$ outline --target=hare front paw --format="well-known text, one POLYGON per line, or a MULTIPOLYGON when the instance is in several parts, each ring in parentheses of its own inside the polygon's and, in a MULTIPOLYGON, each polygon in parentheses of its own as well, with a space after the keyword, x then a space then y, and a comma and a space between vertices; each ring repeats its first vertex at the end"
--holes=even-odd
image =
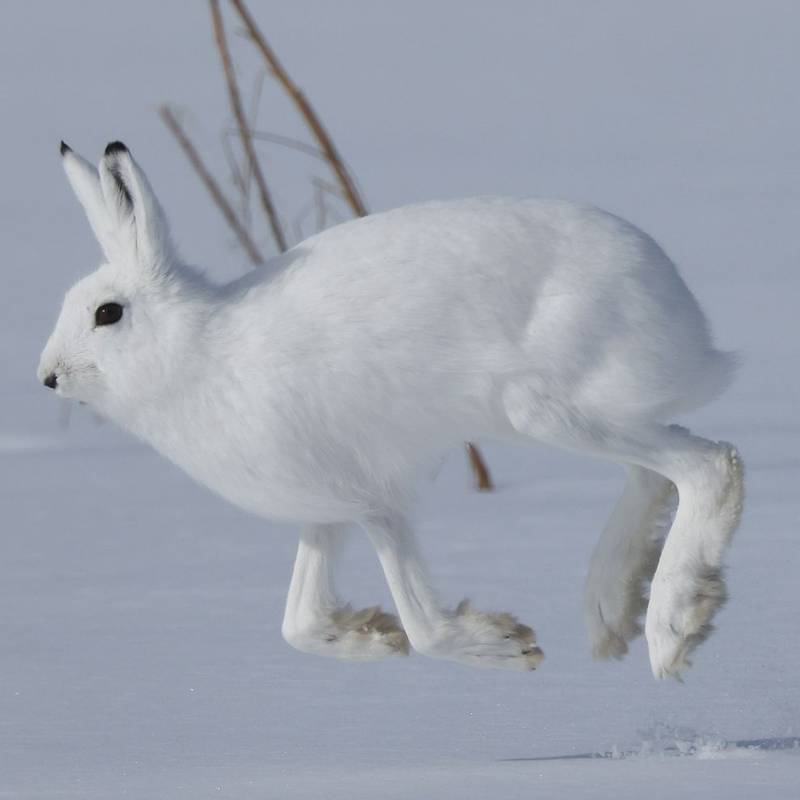
POLYGON ((474 611, 468 600, 463 600, 453 614, 445 619, 434 632, 431 639, 418 648, 426 655, 462 663, 472 666, 530 671, 535 670, 544 658, 544 653, 536 644, 535 633, 530 627, 519 622, 517 618, 507 612, 491 613, 474 611))
POLYGON ((384 612, 377 606, 355 611, 348 605, 338 609, 303 629, 288 629, 284 627, 283 636, 290 645, 303 652, 349 660, 370 661, 409 654, 408 639, 396 616, 384 612))

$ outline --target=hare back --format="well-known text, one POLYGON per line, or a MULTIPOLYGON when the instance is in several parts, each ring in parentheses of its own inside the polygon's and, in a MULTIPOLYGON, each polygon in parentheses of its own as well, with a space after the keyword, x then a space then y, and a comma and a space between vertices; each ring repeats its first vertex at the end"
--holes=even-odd
POLYGON ((244 360, 308 373, 309 380, 347 376, 349 389, 380 399, 386 390, 380 376, 390 382, 395 395, 411 391, 420 405, 441 401, 452 408, 453 401, 482 395, 483 408, 497 386, 510 377, 530 375, 546 392, 601 414, 661 418, 705 403, 725 387, 731 373, 731 358, 713 349, 704 315, 671 261, 651 238, 626 221, 598 209, 562 201, 483 199, 415 205, 353 221, 311 238, 286 255, 287 268, 273 281, 244 293, 236 313, 241 320, 257 318, 261 335, 243 356, 244 360))

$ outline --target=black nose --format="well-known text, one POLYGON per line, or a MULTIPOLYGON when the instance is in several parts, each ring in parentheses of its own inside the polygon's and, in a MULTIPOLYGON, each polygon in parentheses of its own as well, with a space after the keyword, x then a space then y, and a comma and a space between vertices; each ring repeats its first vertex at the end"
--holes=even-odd
POLYGON ((44 385, 51 389, 55 389, 57 385, 58 380, 56 374, 53 372, 48 375, 44 380, 44 385))

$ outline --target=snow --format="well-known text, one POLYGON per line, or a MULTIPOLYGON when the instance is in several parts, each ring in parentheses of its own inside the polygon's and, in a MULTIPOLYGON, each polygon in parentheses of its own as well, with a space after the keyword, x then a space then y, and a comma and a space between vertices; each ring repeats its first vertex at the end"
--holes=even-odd
MULTIPOLYGON (((291 529, 266 523, 225 505, 147 449, 75 407, 65 428, 62 408, 34 379, 37 359, 67 285, 98 262, 97 247, 60 171, 57 146, 61 137, 88 154, 119 137, 129 144, 161 193, 183 252, 221 278, 238 275, 246 265, 153 110, 164 99, 187 104, 191 131, 224 175, 216 138, 225 102, 204 8, 179 3, 9 5, 0 38, 5 119, 0 216, 7 281, 0 302, 0 357, 4 366, 0 428, 0 798, 486 798, 797 797, 800 780, 800 643, 797 598, 800 463, 797 209, 799 204, 796 34, 800 10, 794 3, 585 3, 403 4, 402 12, 380 4, 301 2, 259 8, 259 18, 283 59, 312 97, 377 209, 423 198, 482 193, 562 195, 597 203, 638 223, 665 246, 704 305, 721 346, 742 352, 740 378, 723 399, 681 422, 739 445, 747 467, 747 511, 728 558, 731 598, 683 684, 653 681, 641 640, 621 663, 592 662, 581 617, 581 590, 591 548, 623 484, 617 467, 548 450, 485 447, 500 490, 489 497, 470 493, 464 457, 454 452, 424 493, 416 519, 434 577, 448 603, 469 595, 479 608, 513 611, 536 629, 548 659, 535 674, 477 671, 419 657, 374 664, 341 663, 298 654, 280 640, 279 625, 295 544, 291 529)), ((341 583, 354 605, 390 602, 365 537, 354 535, 341 583)), ((268 130, 296 130, 279 115, 263 112, 268 130)), ((302 190, 279 182, 286 204, 303 202, 302 190)), ((241 55, 244 74, 256 64, 241 55)))

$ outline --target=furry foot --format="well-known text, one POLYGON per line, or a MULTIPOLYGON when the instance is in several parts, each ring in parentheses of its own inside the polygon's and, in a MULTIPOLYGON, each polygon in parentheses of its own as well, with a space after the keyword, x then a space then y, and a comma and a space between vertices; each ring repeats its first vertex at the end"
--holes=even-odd
POLYGON ((434 640, 421 649, 426 655, 480 667, 490 667, 528 671, 535 670, 544 658, 544 653, 536 644, 536 638, 532 629, 521 623, 510 613, 485 613, 472 610, 469 601, 463 600, 452 615, 447 619, 435 636, 434 640))
POLYGON ((284 638, 295 648, 304 652, 348 660, 376 660, 409 654, 408 639, 396 616, 384 612, 377 606, 355 611, 348 605, 334 611, 327 617, 303 631, 283 631, 284 638))
POLYGON ((720 570, 708 568, 706 572, 688 579, 670 581, 667 577, 653 583, 653 594, 647 619, 646 633, 652 670, 656 678, 674 677, 680 680, 680 671, 692 665, 687 656, 714 631, 710 620, 727 599, 727 592, 720 570), (665 602, 661 599, 667 591, 669 595, 665 602), (676 592, 677 584, 682 587, 676 592))
POLYGON ((647 601, 642 592, 626 593, 624 598, 587 598, 586 619, 592 654, 595 659, 622 658, 628 651, 628 643, 643 631, 639 619, 646 609, 647 601))
POLYGON ((642 633, 641 619, 647 607, 648 588, 657 566, 665 536, 671 524, 677 497, 673 483, 644 469, 630 472, 626 489, 615 510, 592 557, 584 595, 584 614, 593 657, 597 659, 621 658, 628 652, 628 642, 642 633))
POLYGON ((654 526, 654 532, 641 543, 635 560, 629 565, 622 564, 621 575, 610 574, 603 579, 591 573, 586 588, 584 602, 586 623, 593 657, 597 659, 615 658, 620 659, 628 652, 628 643, 643 632, 641 620, 648 606, 647 589, 651 578, 656 569, 661 547, 661 539, 655 532, 659 529, 654 526))
POLYGON ((690 563, 670 564, 664 571, 660 565, 652 585, 646 624, 646 633, 652 670, 655 678, 674 677, 679 678, 681 670, 692 665, 687 656, 713 632, 712 617, 727 600, 727 590, 723 579, 721 561, 724 548, 740 518, 743 501, 743 473, 741 461, 732 445, 722 444, 722 467, 727 475, 723 490, 719 493, 713 518, 707 524, 717 529, 713 539, 712 562, 699 565, 690 563))

